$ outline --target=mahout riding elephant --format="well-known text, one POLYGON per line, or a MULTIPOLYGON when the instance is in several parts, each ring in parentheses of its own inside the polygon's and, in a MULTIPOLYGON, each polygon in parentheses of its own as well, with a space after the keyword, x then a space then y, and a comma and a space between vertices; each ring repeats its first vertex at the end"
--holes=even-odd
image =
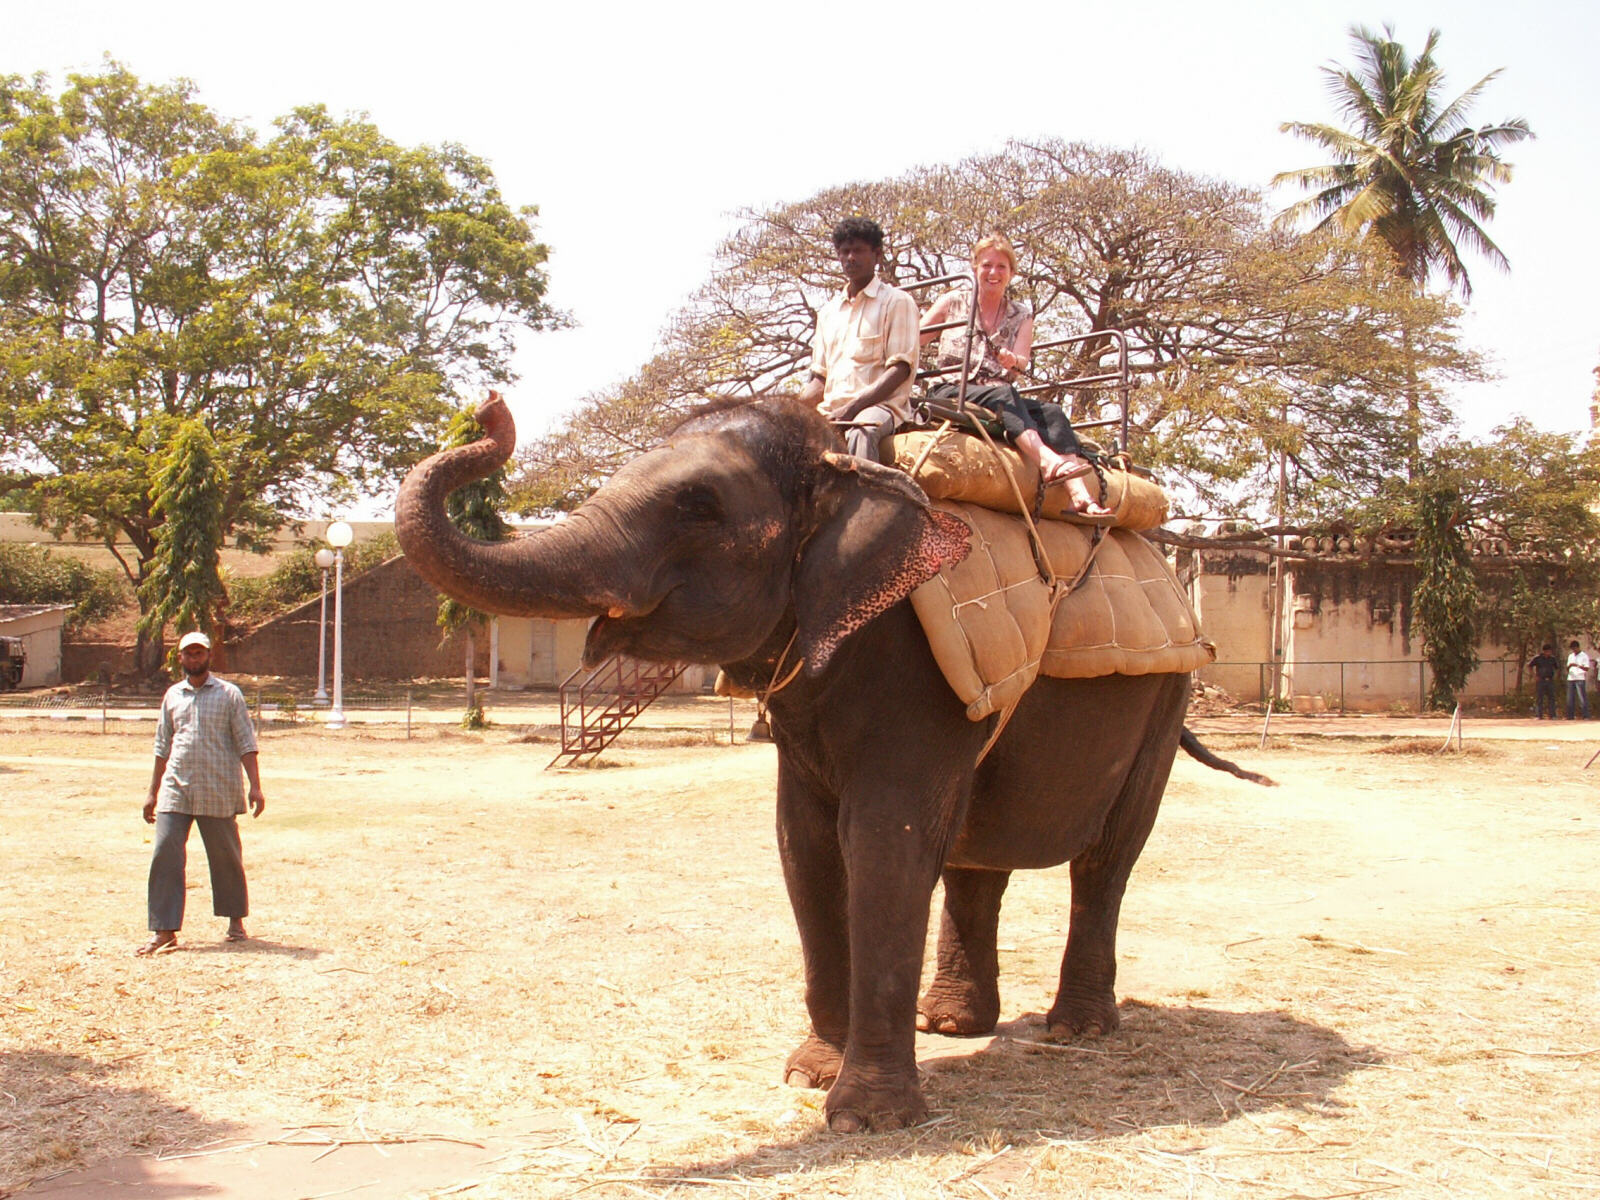
POLYGON ((444 515, 445 495, 505 463, 514 448, 513 420, 495 395, 477 411, 486 439, 432 456, 408 475, 397 498, 396 534, 411 565, 439 589, 484 612, 547 618, 594 617, 584 654, 591 665, 619 651, 645 660, 719 663, 734 684, 766 694, 778 754, 777 823, 782 866, 802 945, 811 1033, 786 1062, 789 1083, 829 1089, 824 1111, 830 1128, 845 1132, 901 1127, 926 1116, 915 1057, 915 1028, 968 1036, 992 1030, 1000 1014, 996 926, 1011 871, 1070 863, 1072 894, 1067 944, 1047 1032, 1060 1039, 1117 1028, 1115 937, 1125 883, 1151 829, 1179 742, 1191 684, 1185 674, 1036 681, 987 756, 978 761, 994 721, 972 722, 940 672, 906 596, 968 547, 965 525, 934 509, 905 474, 842 454, 841 438, 811 409, 784 398, 712 406, 688 417, 662 444, 630 462, 565 520, 525 539, 491 545, 466 539, 444 515), (945 887, 936 975, 918 1000, 931 892, 942 875, 945 887))

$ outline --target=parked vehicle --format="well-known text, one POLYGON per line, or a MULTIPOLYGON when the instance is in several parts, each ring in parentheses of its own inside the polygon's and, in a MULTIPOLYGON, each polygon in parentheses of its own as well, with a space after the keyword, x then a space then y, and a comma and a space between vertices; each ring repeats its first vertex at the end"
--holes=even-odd
POLYGON ((8 690, 20 686, 22 680, 26 662, 26 647, 24 641, 20 638, 0 637, 0 690, 8 690))

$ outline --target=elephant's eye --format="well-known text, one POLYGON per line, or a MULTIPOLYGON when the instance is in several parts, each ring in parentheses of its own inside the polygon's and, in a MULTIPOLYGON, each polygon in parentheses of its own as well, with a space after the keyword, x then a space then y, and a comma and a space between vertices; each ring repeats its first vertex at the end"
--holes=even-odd
POLYGON ((676 508, 679 515, 686 520, 709 523, 721 521, 724 515, 722 505, 715 491, 709 487, 697 484, 684 487, 676 496, 676 508))

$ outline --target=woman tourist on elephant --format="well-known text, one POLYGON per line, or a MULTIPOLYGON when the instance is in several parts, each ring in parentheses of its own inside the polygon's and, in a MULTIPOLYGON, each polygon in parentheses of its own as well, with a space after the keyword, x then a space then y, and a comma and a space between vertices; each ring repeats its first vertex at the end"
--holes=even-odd
MULTIPOLYGON (((1025 368, 1032 354, 1033 318, 1025 305, 1008 297, 1007 291, 1016 267, 1015 250, 1007 239, 998 233, 981 238, 973 249, 972 262, 978 308, 974 331, 976 345, 968 351, 966 323, 969 315, 970 291, 962 287, 939 296, 923 318, 921 341, 940 340, 937 367, 958 374, 963 362, 970 363, 966 400, 990 412, 1002 424, 1008 441, 1037 469, 1046 486, 1065 485, 1076 513, 1103 518, 1112 515, 1095 497, 1085 478, 1092 471, 1062 406, 1022 396, 1014 385, 1018 370, 1025 368), (936 334, 928 328, 954 321, 962 324, 936 334)), ((952 399, 959 394, 959 382, 946 380, 928 391, 931 398, 952 399)))

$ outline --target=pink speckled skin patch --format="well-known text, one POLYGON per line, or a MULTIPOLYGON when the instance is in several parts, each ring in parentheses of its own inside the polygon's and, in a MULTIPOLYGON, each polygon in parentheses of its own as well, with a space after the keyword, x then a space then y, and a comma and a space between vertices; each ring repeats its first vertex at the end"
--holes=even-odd
POLYGON ((874 564, 886 571, 881 577, 867 581, 866 590, 854 593, 850 603, 813 638, 806 650, 807 673, 815 673, 823 669, 843 640, 907 596, 916 588, 938 573, 944 565, 960 563, 970 550, 968 527, 959 519, 935 510, 924 510, 920 515, 920 532, 915 542, 898 558, 888 554, 874 564))

